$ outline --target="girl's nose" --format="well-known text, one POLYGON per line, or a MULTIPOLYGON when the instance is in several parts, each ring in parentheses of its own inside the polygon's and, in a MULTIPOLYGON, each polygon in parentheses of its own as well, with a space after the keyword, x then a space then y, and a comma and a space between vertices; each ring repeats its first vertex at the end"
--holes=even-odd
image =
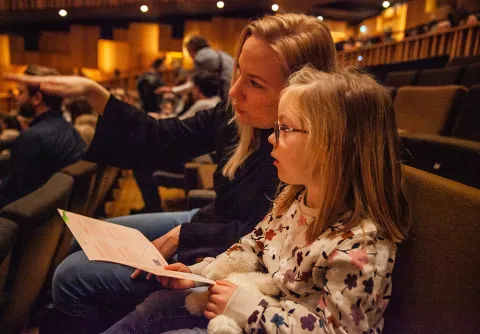
POLYGON ((268 142, 274 146, 276 145, 276 140, 275 135, 273 132, 268 138, 268 142))

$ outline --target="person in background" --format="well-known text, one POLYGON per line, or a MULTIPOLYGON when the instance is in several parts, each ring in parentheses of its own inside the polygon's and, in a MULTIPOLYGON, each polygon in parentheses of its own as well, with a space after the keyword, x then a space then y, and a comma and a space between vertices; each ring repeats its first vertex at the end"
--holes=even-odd
POLYGON ((156 112, 159 110, 159 106, 157 96, 155 93, 156 89, 165 85, 165 84, 162 78, 162 73, 164 66, 164 62, 165 58, 159 58, 152 63, 149 71, 141 75, 138 80, 137 88, 139 95, 141 101, 142 109, 147 112, 156 112))
MULTIPOLYGON (((189 54, 194 60, 194 74, 201 71, 206 71, 219 76, 221 82, 218 94, 224 100, 228 99, 228 93, 232 77, 233 63, 232 57, 223 51, 218 51, 211 48, 206 39, 200 36, 192 36, 185 45, 189 54)), ((172 92, 178 94, 182 94, 189 91, 193 88, 193 82, 189 79, 185 84, 173 87, 162 87, 156 90, 157 95, 167 92, 172 92)))
POLYGON ((185 112, 178 118, 183 119, 188 118, 194 116, 198 112, 204 110, 210 109, 216 106, 222 99, 217 95, 219 91, 220 81, 218 75, 207 72, 199 72, 193 76, 192 80, 193 84, 192 93, 195 103, 185 112))
MULTIPOLYGON (((19 105, 19 116, 32 120, 28 128, 19 135, 14 146, 11 151, 12 171, 2 182, 0 186, 0 208, 35 190, 45 183, 55 172, 59 171, 64 167, 81 159, 84 154, 85 146, 81 137, 71 124, 64 119, 61 110, 62 98, 41 92, 37 87, 33 87, 22 84, 18 84, 19 93, 16 98, 19 105)), ((43 76, 60 75, 56 70, 39 66, 31 65, 25 70, 25 74, 33 76, 43 76)))

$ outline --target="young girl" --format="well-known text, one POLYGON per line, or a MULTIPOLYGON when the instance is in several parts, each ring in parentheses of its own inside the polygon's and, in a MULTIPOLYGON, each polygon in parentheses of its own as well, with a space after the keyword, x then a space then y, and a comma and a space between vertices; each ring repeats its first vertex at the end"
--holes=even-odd
MULTIPOLYGON (((280 99, 278 120, 275 124, 275 131, 269 138, 279 177, 287 185, 276 199, 272 210, 255 229, 226 252, 254 252, 267 273, 271 275, 281 291, 273 305, 224 279, 209 288, 209 300, 204 314, 209 320, 221 314, 234 319, 245 332, 290 333, 314 332, 339 333, 379 333, 383 327, 383 315, 391 294, 391 274, 393 269, 397 243, 406 237, 409 221, 408 207, 402 188, 402 178, 399 159, 399 140, 389 93, 368 76, 347 72, 329 74, 307 67, 292 75, 280 99)), ((201 274, 204 267, 216 259, 208 258, 198 264, 188 267, 178 263, 166 269, 185 271, 201 274)), ((191 281, 162 278, 162 284, 168 288, 181 289, 194 287, 191 281)))

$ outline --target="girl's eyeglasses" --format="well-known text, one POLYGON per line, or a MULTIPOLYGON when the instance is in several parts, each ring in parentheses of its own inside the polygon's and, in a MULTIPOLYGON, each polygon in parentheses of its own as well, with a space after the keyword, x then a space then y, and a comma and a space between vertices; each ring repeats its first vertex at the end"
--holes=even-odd
POLYGON ((308 133, 306 130, 300 129, 291 128, 284 125, 280 124, 278 120, 274 122, 274 131, 277 144, 279 141, 280 131, 291 132, 297 132, 304 133, 308 133))

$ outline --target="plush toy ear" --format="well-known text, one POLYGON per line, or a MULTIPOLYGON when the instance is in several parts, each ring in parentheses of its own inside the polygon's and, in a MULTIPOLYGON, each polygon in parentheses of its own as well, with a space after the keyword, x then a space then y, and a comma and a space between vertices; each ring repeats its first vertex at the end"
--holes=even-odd
POLYGON ((204 311, 207 303, 208 301, 208 291, 206 290, 204 291, 194 291, 187 296, 185 302, 185 306, 188 312, 193 315, 198 316, 200 317, 204 315, 204 311))
POLYGON ((233 319, 229 318, 224 315, 219 315, 212 319, 209 323, 207 330, 209 334, 223 334, 227 333, 232 334, 242 334, 243 332, 242 330, 233 319))

